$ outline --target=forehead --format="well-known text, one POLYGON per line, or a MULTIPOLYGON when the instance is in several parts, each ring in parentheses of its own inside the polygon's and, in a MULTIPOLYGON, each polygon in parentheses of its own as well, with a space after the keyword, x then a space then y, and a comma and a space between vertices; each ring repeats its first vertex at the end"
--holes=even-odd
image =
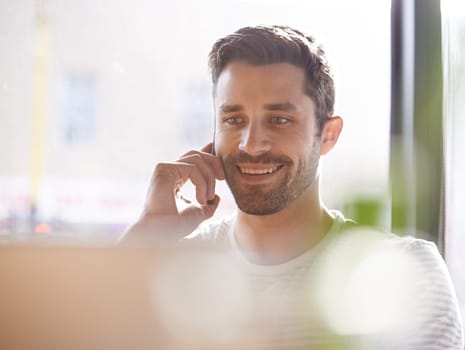
POLYGON ((312 100, 309 96, 305 94, 305 73, 303 69, 292 64, 286 63, 281 63, 261 65, 253 65, 243 61, 237 61, 229 64, 224 68, 219 77, 215 87, 215 104, 240 102, 246 99, 261 99, 265 103, 271 103, 277 100, 284 100, 296 102, 306 98, 312 100))

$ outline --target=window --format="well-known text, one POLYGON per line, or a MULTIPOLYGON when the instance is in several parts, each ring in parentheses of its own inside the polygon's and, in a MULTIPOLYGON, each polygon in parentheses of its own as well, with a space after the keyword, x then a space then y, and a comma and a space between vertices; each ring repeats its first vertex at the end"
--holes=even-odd
POLYGON ((462 231, 465 226, 465 217, 462 212, 465 205, 465 187, 463 179, 465 179, 465 163, 462 158, 465 150, 465 140, 463 136, 465 132, 465 79, 465 5, 463 1, 451 0, 442 0, 443 31, 444 93, 445 134, 446 166, 446 214, 445 226, 446 230, 445 243, 445 257, 455 286, 462 312, 462 319, 465 319, 465 266, 463 259, 465 248, 465 236, 462 231))
MULTIPOLYGON (((289 24, 314 35, 323 42, 336 73, 336 112, 345 119, 344 131, 335 149, 323 161, 323 196, 329 206, 354 210, 366 203, 385 203, 388 194, 390 61, 390 1, 299 0, 283 1, 246 0, 154 1, 82 1, 70 3, 26 0, 3 2, 0 6, 0 50, 9 54, 0 56, 0 137, 8 143, 0 152, 0 214, 2 218, 15 217, 15 224, 4 232, 28 231, 32 203, 37 221, 61 223, 50 232, 59 236, 64 229, 77 235, 92 231, 111 237, 137 218, 142 208, 148 182, 155 162, 175 159, 191 148, 198 148, 210 141, 213 130, 213 116, 207 60, 208 51, 216 39, 243 26, 261 24, 289 24), (43 102, 43 131, 39 148, 32 146, 30 140, 37 136, 31 124, 32 102, 39 94, 43 102), (47 71, 42 71, 40 89, 33 90, 32 82, 37 70, 33 63, 37 52, 44 58, 47 71), (38 163, 32 179, 30 164, 34 160, 38 163), (345 177, 339 176, 343 168, 345 177)), ((222 200, 217 216, 234 210, 235 205, 225 184, 221 183, 218 187, 222 200)), ((384 211, 377 209, 376 216, 384 211)))

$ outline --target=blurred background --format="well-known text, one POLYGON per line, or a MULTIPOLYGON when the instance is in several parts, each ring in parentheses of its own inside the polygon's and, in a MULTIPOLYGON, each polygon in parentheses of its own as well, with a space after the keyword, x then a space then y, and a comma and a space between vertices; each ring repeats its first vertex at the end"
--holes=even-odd
MULTIPOLYGON (((352 196, 386 196, 388 192, 390 87, 390 2, 386 0, 373 4, 365 0, 349 4, 342 1, 185 1, 109 1, 1 0, 0 49, 0 135, 3 146, 0 151, 0 216, 11 221, 3 224, 3 234, 16 234, 31 230, 69 231, 74 235, 116 235, 139 216, 152 170, 158 161, 174 160, 191 148, 200 148, 212 140, 213 122, 210 79, 207 64, 208 51, 216 39, 246 25, 285 23, 313 34, 324 43, 335 69, 337 84, 337 113, 345 118, 345 127, 339 145, 324 161, 324 196, 329 205, 340 207, 352 196)), ((221 205, 217 217, 233 210, 234 204, 226 188, 220 184, 221 205)))
MULTIPOLYGON (((459 158, 465 149, 465 131, 465 6, 461 0, 436 1, 437 9, 423 13, 420 1, 361 0, 174 0, 168 1, 128 0, 0 0, 0 240, 5 243, 46 237, 78 241, 97 240, 114 241, 140 214, 152 170, 157 162, 174 160, 189 149, 202 147, 212 139, 213 117, 207 55, 214 40, 243 26, 261 24, 288 24, 316 36, 325 46, 334 69, 336 84, 336 113, 345 119, 344 129, 338 145, 323 161, 323 197, 328 207, 340 209, 365 224, 429 238, 437 243, 449 266, 463 309, 465 304, 464 234, 465 218, 461 211, 465 204, 465 163, 459 158), (417 226, 419 209, 405 210, 405 205, 425 201, 419 194, 437 185, 441 192, 432 199, 440 204, 434 221, 438 230, 417 226), (416 98, 415 92, 431 85, 439 87, 436 124, 423 124, 421 106, 429 107, 430 97, 416 98), (436 30, 439 42, 422 44, 413 28, 422 23, 436 30), (429 66, 421 66, 434 51, 439 58, 434 67, 441 73, 439 85, 418 78, 432 76, 429 66), (405 196, 400 207, 409 214, 399 222, 395 220, 396 196, 405 196), (428 125, 435 142, 417 136, 415 125, 428 125), (440 157, 431 157, 422 144, 437 144, 440 157), (439 176, 419 187, 417 182, 439 169, 439 176), (408 185, 398 194, 393 190, 398 180, 408 185), (396 6, 402 9, 396 21, 396 6), (396 41, 397 29, 402 40, 396 41)), ((215 218, 234 211, 234 203, 223 182, 217 188, 222 200, 215 218)))

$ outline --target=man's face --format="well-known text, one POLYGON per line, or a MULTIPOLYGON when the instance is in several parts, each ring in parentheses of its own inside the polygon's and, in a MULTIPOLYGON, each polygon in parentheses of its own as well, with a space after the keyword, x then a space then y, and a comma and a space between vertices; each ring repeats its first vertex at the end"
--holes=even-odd
POLYGON ((285 63, 258 66, 239 61, 229 64, 221 73, 217 82, 215 97, 216 130, 215 143, 216 154, 222 159, 227 182, 240 209, 244 212, 255 215, 264 215, 276 213, 307 192, 317 177, 320 152, 320 145, 313 101, 304 91, 305 74, 302 68, 285 63))

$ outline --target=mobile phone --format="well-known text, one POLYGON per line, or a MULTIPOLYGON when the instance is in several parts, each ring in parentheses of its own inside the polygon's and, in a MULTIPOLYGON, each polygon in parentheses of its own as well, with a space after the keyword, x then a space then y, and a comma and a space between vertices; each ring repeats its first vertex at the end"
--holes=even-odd
MULTIPOLYGON (((211 154, 215 156, 216 156, 215 147, 215 133, 214 131, 212 142, 212 147, 211 154)), ((214 199, 209 199, 208 201, 207 199, 207 204, 209 205, 213 205, 214 203, 214 199)))
POLYGON ((216 156, 215 147, 215 138, 216 130, 216 126, 215 126, 213 131, 212 144, 212 149, 211 154, 216 156))

